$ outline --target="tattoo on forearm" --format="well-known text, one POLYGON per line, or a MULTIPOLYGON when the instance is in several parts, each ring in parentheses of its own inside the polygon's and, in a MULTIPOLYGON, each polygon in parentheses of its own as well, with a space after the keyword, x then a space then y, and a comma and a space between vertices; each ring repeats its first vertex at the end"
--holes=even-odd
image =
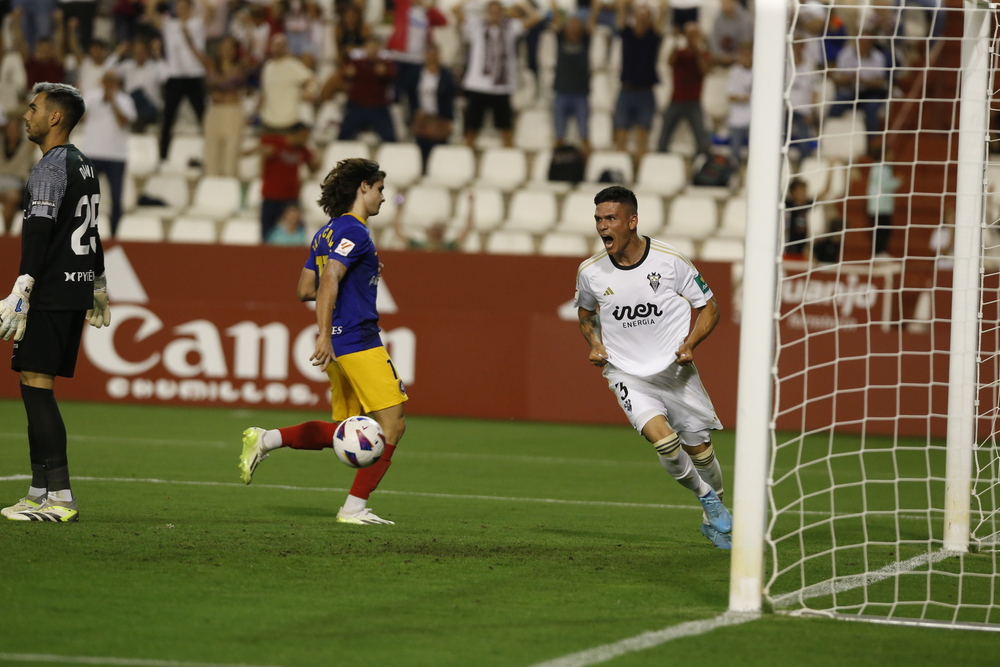
POLYGON ((580 326, 581 332, 588 343, 592 345, 596 342, 601 342, 601 329, 600 318, 597 312, 580 319, 580 326))

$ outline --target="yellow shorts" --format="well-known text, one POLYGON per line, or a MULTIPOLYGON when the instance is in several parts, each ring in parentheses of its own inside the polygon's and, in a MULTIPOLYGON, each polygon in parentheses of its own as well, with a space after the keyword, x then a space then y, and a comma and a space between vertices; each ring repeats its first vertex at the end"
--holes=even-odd
POLYGON ((327 368, 327 373, 330 379, 332 419, 338 422, 349 417, 384 409, 400 404, 408 400, 404 385, 400 379, 385 348, 381 346, 374 348, 337 357, 327 368))

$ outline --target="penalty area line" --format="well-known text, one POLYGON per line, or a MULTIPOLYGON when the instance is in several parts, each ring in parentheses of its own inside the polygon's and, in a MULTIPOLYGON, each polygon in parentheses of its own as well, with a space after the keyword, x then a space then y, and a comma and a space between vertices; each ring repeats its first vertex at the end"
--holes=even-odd
POLYGON ((677 639, 705 634, 718 628, 745 623, 759 618, 760 614, 748 613, 727 612, 710 619, 689 622, 655 631, 646 632, 639 635, 536 664, 532 667, 585 667, 608 661, 626 654, 649 649, 677 639))
POLYGON ((252 665, 225 663, 213 663, 150 659, 136 659, 112 657, 80 656, 67 656, 51 654, 17 653, 0 653, 0 662, 31 662, 61 664, 108 665, 119 667, 269 667, 252 665))

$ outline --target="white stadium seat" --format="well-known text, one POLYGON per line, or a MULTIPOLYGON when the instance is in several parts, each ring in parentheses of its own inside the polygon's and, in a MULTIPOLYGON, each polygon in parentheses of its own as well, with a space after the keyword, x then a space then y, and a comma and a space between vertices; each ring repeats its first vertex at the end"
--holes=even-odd
POLYGON ((706 124, 710 132, 713 122, 722 123, 728 114, 729 106, 729 98, 727 89, 728 83, 728 70, 722 69, 708 74, 704 79, 702 93, 702 103, 706 119, 706 124))
POLYGON ((432 150, 428 161, 427 172, 423 184, 459 189, 469 184, 475 176, 475 155, 470 147, 463 145, 445 145, 436 145, 432 150))
POLYGON ((250 210, 259 210, 262 199, 262 179, 258 177, 250 181, 247 187, 246 194, 246 208, 250 210))
POLYGON ((165 238, 162 220, 158 217, 146 215, 133 215, 125 214, 120 220, 116 238, 121 241, 162 242, 165 238))
MULTIPOLYGON (((810 198, 816 197, 829 187, 827 195, 828 200, 840 199, 844 194, 849 170, 848 164, 841 164, 833 165, 828 161, 811 156, 801 161, 798 173, 793 176, 805 180, 810 198)), ((1000 182, 989 179, 992 183, 1000 182)))
POLYGON ((259 219, 251 218, 233 218, 225 222, 223 226, 220 238, 220 242, 224 244, 237 245, 258 245, 262 242, 261 235, 261 224, 259 219))
POLYGON ((404 188, 420 179, 422 175, 422 158, 419 147, 413 143, 397 143, 387 142, 380 145, 377 151, 375 160, 379 163, 381 170, 387 173, 389 179, 396 188, 404 188))
POLYGON ((183 176, 175 175, 160 174, 149 177, 143 188, 143 194, 162 200, 168 205, 163 208, 157 207, 157 211, 165 213, 170 212, 176 213, 185 210, 189 204, 190 196, 187 181, 183 176))
POLYGON ((414 186, 407 192, 402 211, 402 223, 409 227, 425 228, 437 223, 448 222, 451 218, 451 195, 445 188, 429 186, 414 186))
POLYGON ((321 184, 317 181, 307 181, 300 187, 299 202, 302 207, 305 220, 315 226, 322 226, 330 219, 317 203, 321 193, 321 184))
POLYGON ((820 135, 819 157, 828 160, 835 158, 850 162, 853 157, 866 153, 866 139, 864 119, 862 114, 853 115, 853 112, 849 111, 842 116, 835 118, 827 117, 821 122, 820 135))
POLYGON ((506 191, 514 190, 527 180, 528 172, 527 159, 524 152, 519 148, 493 148, 485 150, 480 159, 479 172, 477 184, 494 187, 506 191))
POLYGON ((203 162, 204 152, 204 141, 203 136, 175 135, 171 142, 166 162, 162 167, 162 173, 179 174, 195 178, 201 175, 202 169, 198 166, 192 166, 193 163, 199 165, 203 162))
POLYGON ((713 234, 717 225, 717 206, 714 199, 689 195, 679 195, 672 200, 669 210, 667 224, 662 233, 668 238, 676 236, 689 238, 698 240, 706 238, 713 234))
POLYGON ((569 233, 551 232, 544 235, 541 241, 539 249, 540 254, 546 256, 574 256, 585 257, 591 254, 588 244, 588 239, 581 234, 569 233))
POLYGON ((129 135, 127 142, 128 148, 127 166, 130 173, 135 176, 145 176, 154 172, 159 164, 159 150, 157 136, 153 135, 133 133, 129 135))
POLYGON ((612 148, 614 135, 613 120, 611 112, 607 111, 595 111, 590 114, 588 123, 589 139, 592 149, 599 150, 608 150, 612 148))
POLYGON ((622 151, 603 151, 599 150, 592 152, 588 160, 585 175, 585 180, 592 183, 598 182, 603 172, 607 170, 615 170, 620 171, 624 178, 623 184, 627 185, 633 182, 633 164, 632 157, 629 153, 622 151))
POLYGON ((367 144, 362 141, 332 141, 325 149, 321 166, 321 173, 325 175, 334 168, 340 160, 351 158, 359 158, 370 159, 370 150, 367 144))
POLYGON ((192 216, 216 219, 224 219, 236 214, 241 208, 242 193, 241 184, 236 177, 207 176, 200 179, 196 186, 192 204, 187 213, 192 216))
POLYGON ((515 146, 528 151, 544 150, 550 148, 553 142, 553 123, 550 111, 543 109, 528 109, 518 114, 515 125, 514 140, 515 146))
POLYGON ((684 158, 680 155, 675 153, 646 153, 640 163, 635 185, 635 192, 651 192, 666 196, 671 196, 682 190, 687 185, 687 176, 684 158))
POLYGON ((181 217, 174 220, 167 234, 167 240, 176 243, 215 243, 217 239, 216 224, 214 220, 203 218, 181 217))
POLYGON ((456 202, 453 226, 463 228, 467 221, 470 194, 472 195, 473 209, 473 220, 474 230, 485 231, 495 229, 505 220, 505 208, 502 192, 496 189, 475 187, 459 194, 456 202))
POLYGON ((485 252, 493 254, 507 254, 526 255, 533 254, 534 250, 534 243, 530 232, 499 230, 490 233, 485 246, 485 252))
POLYGON ((679 237, 673 237, 661 235, 658 238, 686 256, 690 259, 693 259, 696 255, 696 248, 695 244, 691 239, 679 237))
POLYGON ((722 222, 720 227, 716 234, 717 237, 725 238, 744 239, 746 232, 746 228, 747 206, 746 199, 741 197, 734 197, 726 202, 723 211, 722 222))
POLYGON ((744 258, 744 244, 742 239, 724 238, 712 238, 706 240, 702 245, 700 256, 700 260, 705 261, 734 262, 742 262, 744 258))
POLYGON ((651 234, 655 235, 663 226, 664 220, 664 211, 663 200, 659 195, 653 194, 636 194, 638 208, 639 228, 641 234, 651 234))
POLYGON ((523 190, 513 193, 508 214, 508 220, 504 226, 504 230, 512 230, 525 231, 533 233, 542 233, 554 226, 557 218, 557 208, 555 194, 549 191, 539 190, 523 190))
POLYGON ((568 194, 563 200, 561 213, 557 227, 555 231, 564 232, 572 232, 586 234, 596 234, 595 223, 595 206, 593 202, 593 194, 588 191, 575 191, 568 194))

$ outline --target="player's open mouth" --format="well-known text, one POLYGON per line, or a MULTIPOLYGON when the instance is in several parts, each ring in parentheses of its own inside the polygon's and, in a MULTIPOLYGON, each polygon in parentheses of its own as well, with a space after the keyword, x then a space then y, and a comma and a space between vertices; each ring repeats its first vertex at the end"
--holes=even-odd
POLYGON ((600 235, 606 249, 610 249, 614 242, 613 237, 606 235, 600 235))

